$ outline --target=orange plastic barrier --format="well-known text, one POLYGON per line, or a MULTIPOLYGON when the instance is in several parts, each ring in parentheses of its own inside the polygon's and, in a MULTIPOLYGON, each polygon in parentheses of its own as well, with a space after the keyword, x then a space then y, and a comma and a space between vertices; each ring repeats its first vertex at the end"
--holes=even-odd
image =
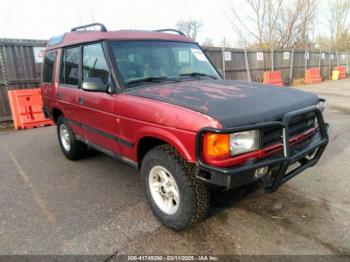
POLYGON ((274 85, 277 86, 283 86, 283 84, 281 76, 281 71, 271 71, 269 72, 264 72, 263 81, 263 83, 268 84, 274 85))
POLYGON ((338 79, 343 79, 347 78, 346 73, 346 68, 343 66, 337 66, 332 69, 335 71, 339 71, 339 75, 338 79))
POLYGON ((32 89, 14 90, 8 91, 8 93, 15 129, 24 129, 33 128, 50 125, 54 125, 52 121, 48 119, 46 119, 42 111, 42 103, 41 90, 38 88, 32 89))
POLYGON ((320 69, 318 68, 308 68, 310 69, 306 69, 305 72, 304 83, 307 84, 319 83, 321 82, 320 69))

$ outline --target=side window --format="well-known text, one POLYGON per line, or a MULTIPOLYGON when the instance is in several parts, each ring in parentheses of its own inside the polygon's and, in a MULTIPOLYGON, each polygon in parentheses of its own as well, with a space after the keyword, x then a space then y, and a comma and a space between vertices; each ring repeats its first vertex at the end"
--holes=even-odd
POLYGON ((56 51, 52 51, 45 54, 43 66, 43 71, 42 82, 48 83, 52 83, 53 79, 54 67, 56 59, 56 51))
POLYGON ((103 82, 102 83, 106 85, 108 83, 109 77, 109 71, 104 54, 102 46, 99 42, 95 44, 87 45, 83 47, 83 82, 84 80, 93 79, 99 79, 103 82))
POLYGON ((78 47, 75 47, 71 48, 67 48, 63 49, 63 54, 60 67, 59 82, 61 84, 73 85, 77 86, 79 81, 79 68, 80 52, 80 48, 78 47))

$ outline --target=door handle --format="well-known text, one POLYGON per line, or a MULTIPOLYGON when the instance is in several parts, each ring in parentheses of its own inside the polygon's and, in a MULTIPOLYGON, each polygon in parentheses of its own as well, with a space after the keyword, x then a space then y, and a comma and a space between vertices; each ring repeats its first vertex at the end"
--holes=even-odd
POLYGON ((57 99, 62 99, 62 94, 59 92, 57 92, 57 96, 56 94, 57 99))
POLYGON ((77 99, 79 100, 79 104, 83 105, 84 103, 84 99, 80 97, 77 99))

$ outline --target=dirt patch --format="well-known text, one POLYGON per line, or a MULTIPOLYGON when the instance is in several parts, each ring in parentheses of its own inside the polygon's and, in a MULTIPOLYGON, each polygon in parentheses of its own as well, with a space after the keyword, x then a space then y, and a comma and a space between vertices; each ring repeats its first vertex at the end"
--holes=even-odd
POLYGON ((0 132, 3 131, 14 131, 14 126, 12 121, 10 122, 4 122, 0 123, 0 132))
POLYGON ((329 107, 328 108, 339 112, 345 114, 350 114, 350 107, 341 106, 337 105, 329 105, 329 107))
MULTIPOLYGON (((326 201, 316 202, 302 196, 301 194, 295 193, 291 190, 284 190, 281 187, 280 191, 270 195, 264 195, 264 199, 262 202, 260 198, 253 198, 243 206, 239 205, 240 208, 242 208, 259 216, 264 220, 278 224, 293 234, 301 236, 309 240, 322 246, 330 251, 334 254, 340 255, 345 254, 350 254, 350 248, 343 242, 339 241, 335 242, 323 234, 319 234, 326 223, 326 221, 334 221, 332 209, 326 201)), ((335 224, 331 224, 332 228, 334 225, 334 231, 338 230, 337 229, 335 224)), ((287 189, 288 185, 284 185, 287 189)))

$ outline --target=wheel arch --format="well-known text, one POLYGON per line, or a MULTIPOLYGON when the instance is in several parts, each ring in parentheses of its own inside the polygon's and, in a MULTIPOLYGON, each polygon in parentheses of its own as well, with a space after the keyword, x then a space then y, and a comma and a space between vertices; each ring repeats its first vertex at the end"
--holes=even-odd
POLYGON ((194 156, 192 156, 188 149, 185 145, 177 136, 170 132, 158 128, 154 129, 152 128, 151 130, 147 130, 147 132, 144 132, 138 136, 135 149, 136 151, 137 161, 140 163, 147 152, 156 146, 164 144, 168 144, 178 151, 179 154, 188 162, 194 163, 195 161, 194 156))
POLYGON ((55 106, 52 110, 52 118, 55 123, 57 123, 58 117, 61 115, 65 116, 64 115, 61 109, 60 109, 56 107, 55 106))

